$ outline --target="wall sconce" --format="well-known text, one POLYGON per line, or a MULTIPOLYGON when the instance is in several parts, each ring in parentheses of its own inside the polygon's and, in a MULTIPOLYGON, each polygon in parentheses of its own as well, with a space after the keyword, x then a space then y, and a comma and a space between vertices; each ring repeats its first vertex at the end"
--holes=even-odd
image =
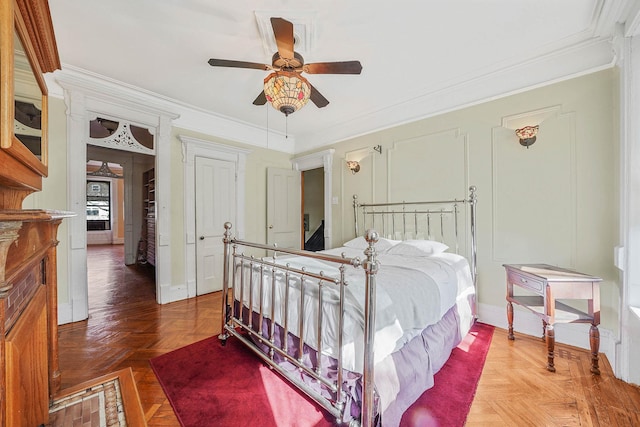
POLYGON ((359 162, 357 161, 347 161, 347 166, 349 170, 350 170, 352 174, 359 172, 360 168, 359 162))
POLYGON ((521 145, 527 148, 531 145, 536 141, 536 136, 539 128, 538 124, 534 126, 526 126, 522 128, 514 130, 517 136, 521 145))

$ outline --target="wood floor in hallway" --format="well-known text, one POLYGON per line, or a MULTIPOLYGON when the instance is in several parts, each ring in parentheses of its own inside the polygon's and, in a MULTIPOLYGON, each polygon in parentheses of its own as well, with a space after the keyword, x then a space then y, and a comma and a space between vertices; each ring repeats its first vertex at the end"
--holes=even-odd
POLYGON ((156 304, 154 269, 149 266, 124 266, 123 245, 88 246, 89 308, 89 320, 59 326, 59 357, 63 389, 130 366, 133 371, 144 412, 149 426, 180 426, 168 401, 149 364, 149 359, 211 336, 220 330, 221 296, 217 293, 163 305, 156 304))
MULTIPOLYGON (((132 367, 148 426, 180 426, 149 364, 149 359, 216 334, 220 331, 221 295, 216 293, 164 305, 156 304, 153 268, 145 266, 124 266, 123 246, 89 246, 88 251, 89 283, 89 320, 59 326, 60 364, 63 389, 124 368, 132 367)), ((588 351, 560 344, 556 346, 556 373, 546 372, 546 348, 539 337, 517 336, 515 341, 507 340, 505 331, 497 327, 466 425, 470 427, 501 426, 640 426, 640 388, 616 380, 605 357, 601 359, 602 376, 594 376, 589 373, 590 356, 588 351)))

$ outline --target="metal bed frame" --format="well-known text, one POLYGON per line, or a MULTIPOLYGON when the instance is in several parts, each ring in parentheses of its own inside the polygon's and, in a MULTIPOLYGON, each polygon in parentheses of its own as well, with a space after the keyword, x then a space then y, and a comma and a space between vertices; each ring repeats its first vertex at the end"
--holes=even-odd
MULTIPOLYGON (((374 357, 375 316, 376 296, 376 274, 379 267, 375 245, 379 238, 379 233, 372 229, 367 230, 364 236, 368 244, 362 259, 285 248, 233 239, 231 232, 232 224, 227 222, 224 226, 223 305, 223 327, 219 337, 223 345, 231 335, 238 339, 259 356, 263 361, 324 408, 341 424, 348 422, 352 426, 372 427, 375 422, 374 357), (345 288, 348 284, 344 277, 347 266, 362 269, 365 277, 364 326, 364 359, 363 364, 361 414, 360 420, 349 420, 346 407, 347 397, 342 389, 343 379, 343 367, 342 342, 344 327, 345 288), (335 379, 324 375, 321 356, 323 347, 322 287, 336 287, 340 296, 339 300, 336 369, 335 379), (317 340, 309 344, 317 350, 317 366, 307 366, 303 360, 303 348, 305 344, 304 329, 306 318, 303 311, 306 286, 317 286, 319 294, 317 308, 317 340), (265 314, 262 297, 266 276, 275 284, 277 274, 284 276, 286 293, 284 305, 285 316, 278 333, 274 320, 265 322, 265 318, 276 319, 274 310, 276 294, 275 286, 271 286, 270 312, 265 314), (300 285, 298 328, 300 337, 296 349, 287 348, 290 280, 297 280, 300 285), (337 267, 339 272, 335 278, 321 271, 312 271, 277 262, 280 254, 300 256, 328 262, 337 267), (276 359, 285 360, 305 375, 330 392, 331 398, 324 395, 301 379, 299 375, 283 368, 276 359), (251 313, 254 306, 253 296, 256 289, 260 296, 258 313, 251 313), (266 254, 266 258, 245 254, 243 250, 256 250, 266 254), (280 332, 285 337, 283 345, 277 345, 276 335, 280 332), (248 311, 244 303, 246 286, 249 292, 248 311), (260 278, 253 277, 256 270, 260 278)), ((471 241, 472 251, 471 264, 474 286, 476 282, 476 271, 475 208, 476 200, 475 187, 470 187, 469 199, 434 202, 411 202, 368 204, 359 204, 354 196, 354 212, 361 208, 365 217, 370 209, 374 209, 372 216, 393 216, 398 213, 409 215, 405 208, 411 205, 452 205, 437 211, 413 210, 412 215, 423 214, 454 215, 457 233, 458 203, 468 203, 471 208, 471 241), (402 211, 396 212, 387 208, 402 205, 402 211), (384 211, 374 210, 385 207, 384 211)), ((356 218, 356 233, 358 233, 358 223, 356 218)))

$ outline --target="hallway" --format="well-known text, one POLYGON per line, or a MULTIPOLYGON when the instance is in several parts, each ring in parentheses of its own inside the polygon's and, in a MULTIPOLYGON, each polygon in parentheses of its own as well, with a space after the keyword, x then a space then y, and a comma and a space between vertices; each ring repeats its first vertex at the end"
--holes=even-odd
POLYGON ((124 245, 92 245, 87 248, 87 263, 89 283, 88 289, 89 315, 97 316, 105 311, 124 302, 139 301, 144 301, 148 299, 155 300, 155 273, 153 267, 144 265, 136 265, 128 266, 124 265, 124 245))

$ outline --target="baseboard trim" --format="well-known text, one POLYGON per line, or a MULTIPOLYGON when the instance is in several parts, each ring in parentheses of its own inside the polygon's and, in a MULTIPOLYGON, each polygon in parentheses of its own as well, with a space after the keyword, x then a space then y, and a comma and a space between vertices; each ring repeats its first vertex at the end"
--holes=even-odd
POLYGON ((65 304, 58 304, 58 324, 60 325, 70 323, 73 321, 72 310, 71 305, 67 303, 63 303, 65 304))

